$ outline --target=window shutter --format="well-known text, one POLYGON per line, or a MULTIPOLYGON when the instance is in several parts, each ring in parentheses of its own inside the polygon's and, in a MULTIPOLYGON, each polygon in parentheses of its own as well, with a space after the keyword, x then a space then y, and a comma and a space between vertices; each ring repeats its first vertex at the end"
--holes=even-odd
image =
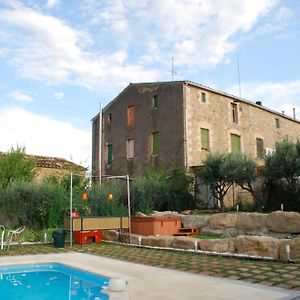
POLYGON ((231 151, 232 153, 241 152, 241 149, 240 136, 233 134, 231 134, 231 151))
POLYGON ((106 163, 111 164, 112 164, 113 155, 112 152, 112 145, 108 145, 107 148, 108 146, 108 162, 106 163))
POLYGON ((264 157, 264 148, 263 139, 259 138, 256 139, 257 153, 257 158, 263 159, 264 157))
POLYGON ((201 149, 204 149, 208 150, 209 148, 209 130, 207 129, 201 128, 201 149))
POLYGON ((159 153, 160 147, 159 132, 156 132, 152 134, 152 143, 153 141, 152 154, 154 155, 158 155, 159 153))

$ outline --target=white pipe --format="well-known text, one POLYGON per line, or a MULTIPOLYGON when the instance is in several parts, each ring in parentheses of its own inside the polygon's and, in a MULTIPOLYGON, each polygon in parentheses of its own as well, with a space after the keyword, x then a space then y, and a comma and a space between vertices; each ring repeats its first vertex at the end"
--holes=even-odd
POLYGON ((71 173, 70 176, 70 247, 72 247, 73 241, 73 236, 72 238, 73 232, 73 227, 72 210, 73 194, 73 173, 71 173))
POLYGON ((127 177, 127 188, 128 204, 128 220, 129 224, 128 222, 129 236, 129 244, 131 244, 131 211, 130 190, 130 178, 128 174, 127 177))
POLYGON ((102 180, 102 106, 100 101, 99 114, 99 182, 101 186, 102 180))

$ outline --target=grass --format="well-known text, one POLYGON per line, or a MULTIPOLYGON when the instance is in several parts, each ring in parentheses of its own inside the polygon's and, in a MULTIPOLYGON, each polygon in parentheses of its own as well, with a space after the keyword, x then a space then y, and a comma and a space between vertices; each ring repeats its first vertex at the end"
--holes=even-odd
POLYGON ((222 237, 220 236, 216 236, 201 234, 202 235, 197 235, 193 236, 194 238, 203 239, 222 239, 222 237))

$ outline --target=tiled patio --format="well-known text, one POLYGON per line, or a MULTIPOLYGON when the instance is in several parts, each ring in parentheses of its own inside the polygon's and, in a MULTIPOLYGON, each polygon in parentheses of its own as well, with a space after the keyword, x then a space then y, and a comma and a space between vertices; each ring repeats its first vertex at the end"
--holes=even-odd
POLYGON ((300 291, 300 264, 287 264, 279 262, 247 260, 245 259, 232 258, 217 256, 212 256, 196 253, 190 253, 178 251, 162 250, 151 249, 134 247, 122 244, 116 244, 103 242, 99 244, 82 245, 74 244, 72 250, 67 244, 64 249, 54 248, 53 245, 24 245, 22 250, 16 246, 12 246, 9 252, 1 251, 0 256, 11 255, 41 254, 48 253, 57 253, 71 251, 82 252, 115 259, 147 265, 199 274, 220 277, 254 283, 259 283, 268 286, 275 286, 287 289, 291 289, 300 291))

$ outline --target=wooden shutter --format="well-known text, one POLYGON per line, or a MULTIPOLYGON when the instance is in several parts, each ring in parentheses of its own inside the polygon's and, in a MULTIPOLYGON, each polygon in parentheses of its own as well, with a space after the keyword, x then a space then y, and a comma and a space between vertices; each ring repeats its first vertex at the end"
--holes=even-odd
POLYGON ((209 130, 207 129, 201 128, 201 149, 209 150, 207 149, 209 149, 209 130))
POLYGON ((129 106, 127 111, 128 119, 128 126, 134 126, 135 120, 135 106, 133 105, 134 106, 129 106))
POLYGON ((240 136, 233 134, 231 134, 231 152, 233 153, 237 152, 241 152, 241 149, 240 136))
POLYGON ((263 139, 259 138, 256 139, 257 154, 257 158, 263 159, 264 157, 264 146, 263 139))
POLYGON ((111 164, 112 164, 113 155, 112 150, 112 145, 109 145, 107 146, 108 150, 108 155, 107 160, 108 162, 106 163, 111 164))
POLYGON ((153 141, 152 154, 154 155, 158 155, 159 153, 160 147, 159 132, 156 132, 152 134, 152 143, 153 141))

